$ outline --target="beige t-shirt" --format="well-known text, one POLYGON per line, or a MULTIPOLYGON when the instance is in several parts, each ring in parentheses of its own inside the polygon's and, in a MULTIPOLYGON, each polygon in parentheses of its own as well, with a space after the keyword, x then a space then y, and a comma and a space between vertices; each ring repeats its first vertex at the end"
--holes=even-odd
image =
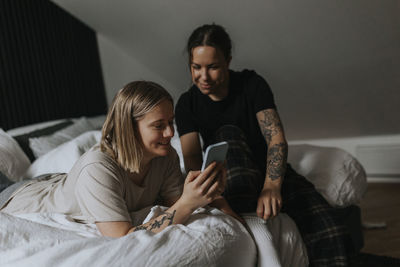
POLYGON ((154 158, 141 186, 136 185, 130 177, 131 173, 124 170, 109 156, 101 151, 98 144, 82 156, 75 164, 68 174, 55 174, 47 176, 41 179, 28 182, 14 192, 10 198, 0 210, 7 213, 14 214, 37 212, 54 212, 72 215, 75 220, 90 223, 112 221, 131 221, 129 213, 154 204, 158 197, 166 199, 178 196, 182 193, 183 179, 179 164, 179 158, 173 147, 168 156, 154 158))

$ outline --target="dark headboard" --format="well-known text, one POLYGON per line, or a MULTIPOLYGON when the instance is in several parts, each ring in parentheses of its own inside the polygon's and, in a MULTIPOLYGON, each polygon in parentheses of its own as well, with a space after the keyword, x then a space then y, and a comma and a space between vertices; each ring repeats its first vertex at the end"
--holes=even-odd
POLYGON ((5 130, 42 121, 69 117, 88 116, 105 114, 107 107, 97 42, 96 34, 93 30, 53 3, 46 0, 0 0, 0 127, 5 130))

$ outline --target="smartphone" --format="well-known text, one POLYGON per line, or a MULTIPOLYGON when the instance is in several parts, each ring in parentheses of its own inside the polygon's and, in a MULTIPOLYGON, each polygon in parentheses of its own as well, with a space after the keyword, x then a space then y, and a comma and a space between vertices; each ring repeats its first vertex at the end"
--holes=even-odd
POLYGON ((215 161, 217 162, 221 162, 225 161, 226 156, 228 148, 228 142, 224 141, 214 144, 213 144, 207 147, 204 158, 201 170, 202 171, 211 163, 215 161))

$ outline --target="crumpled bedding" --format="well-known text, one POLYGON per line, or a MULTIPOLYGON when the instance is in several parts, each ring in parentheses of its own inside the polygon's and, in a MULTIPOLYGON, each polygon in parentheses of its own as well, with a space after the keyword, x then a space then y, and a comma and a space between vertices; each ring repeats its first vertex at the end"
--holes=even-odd
MULTIPOLYGON (((200 209, 191 216, 186 225, 172 225, 157 234, 146 231, 138 231, 120 238, 101 237, 95 225, 75 223, 70 216, 62 214, 46 213, 34 213, 15 216, 0 212, 0 266, 122 266, 252 266, 256 263, 257 251, 253 240, 247 231, 239 222, 216 209, 200 209)), ((134 223, 145 222, 158 215, 161 209, 158 205, 150 209, 144 209, 131 215, 134 223)))
POLYGON ((367 177, 364 168, 357 159, 347 152, 341 149, 334 147, 324 147, 302 144, 304 145, 290 145, 289 150, 288 161, 297 172, 307 178, 315 187, 318 192, 327 200, 329 204, 335 207, 345 207, 360 203, 367 189, 367 177))

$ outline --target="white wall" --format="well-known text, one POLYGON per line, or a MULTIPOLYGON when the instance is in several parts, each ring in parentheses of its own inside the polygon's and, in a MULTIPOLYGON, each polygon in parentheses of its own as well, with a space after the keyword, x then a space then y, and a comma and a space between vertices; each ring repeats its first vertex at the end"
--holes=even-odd
MULTIPOLYGON (((337 147, 343 149, 351 154, 355 157, 357 157, 356 150, 357 146, 366 145, 381 145, 400 144, 400 135, 388 135, 386 136, 373 136, 359 137, 347 138, 325 139, 299 140, 295 141, 289 141, 289 144, 307 144, 323 146, 330 147, 337 147)), ((400 165, 400 160, 399 163, 400 165)))
POLYGON ((98 33, 100 53, 109 102, 116 90, 129 81, 139 79, 153 80, 165 86, 173 95, 175 99, 191 84, 186 64, 185 43, 192 30, 201 24, 216 22, 226 27, 234 43, 232 68, 239 70, 245 68, 253 69, 266 78, 273 90, 289 143, 307 143, 341 147, 354 155, 357 145, 400 144, 400 0, 359 0, 343 1, 321 0, 288 1, 274 0, 205 0, 199 1, 171 0, 126 1, 122 0, 52 0, 86 23, 98 33))
POLYGON ((154 78, 158 81, 166 81, 165 86, 178 95, 189 87, 190 81, 184 50, 186 40, 193 29, 201 24, 215 22, 224 25, 230 34, 234 43, 232 67, 239 70, 245 68, 254 69, 268 80, 274 93, 288 138, 292 140, 304 140, 324 138, 340 138, 399 134, 400 92, 400 0, 359 0, 343 1, 321 0, 246 0, 204 0, 200 1, 170 0, 127 1, 123 0, 53 0, 58 4, 86 23, 98 33, 113 43, 114 48, 108 48, 108 55, 102 62, 108 88, 115 86, 108 81, 113 81, 117 85, 138 76, 118 73, 122 62, 128 69, 121 72, 135 71, 149 79, 154 78), (129 55, 130 60, 123 58, 129 55))
POLYGON ((97 35, 100 57, 102 65, 103 76, 105 84, 108 105, 111 103, 114 96, 119 89, 120 89, 126 84, 132 81, 139 80, 149 80, 158 83, 168 90, 174 98, 177 98, 179 94, 174 87, 161 77, 133 58, 107 37, 98 33, 97 35))

